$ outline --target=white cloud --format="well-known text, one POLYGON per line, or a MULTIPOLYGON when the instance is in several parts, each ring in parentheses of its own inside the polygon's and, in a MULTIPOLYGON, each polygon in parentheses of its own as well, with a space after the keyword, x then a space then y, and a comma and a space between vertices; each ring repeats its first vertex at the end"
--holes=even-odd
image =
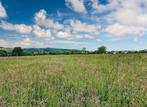
POLYGON ((0 47, 9 47, 12 48, 10 47, 20 46, 20 44, 18 42, 9 40, 0 39, 0 47))
POLYGON ((83 42, 68 40, 55 40, 48 42, 49 41, 45 41, 35 40, 37 41, 32 40, 29 38, 25 38, 22 40, 18 40, 20 41, 16 40, 12 41, 14 40, 6 40, 0 39, 0 47, 10 47, 11 48, 20 46, 24 48, 32 48, 32 47, 36 48, 34 47, 38 48, 47 47, 51 47, 49 46, 53 47, 58 44, 59 45, 64 44, 69 45, 73 46, 71 45, 75 46, 78 45, 76 46, 81 45, 88 45, 88 43, 87 42, 83 42))
POLYGON ((71 40, 76 39, 80 39, 84 38, 91 39, 96 38, 94 37, 98 36, 99 32, 99 26, 96 24, 90 24, 82 22, 79 20, 72 19, 70 20, 66 20, 64 23, 65 26, 63 30, 62 28, 62 31, 58 31, 57 30, 56 35, 58 38, 67 39, 73 39, 71 40))
POLYGON ((0 28, 5 29, 3 30, 15 31, 22 34, 27 34, 31 33, 32 29, 32 27, 24 24, 13 24, 3 21, 0 23, 0 28))
POLYGON ((97 42, 102 42, 104 40, 100 39, 96 39, 97 42))
POLYGON ((46 11, 43 9, 40 10, 40 11, 35 14, 35 21, 41 21, 46 19, 47 15, 46 11))
POLYGON ((43 26, 47 28, 58 30, 62 29, 65 27, 63 25, 58 22, 56 22, 51 19, 47 18, 47 14, 45 10, 43 9, 40 10, 40 11, 36 13, 34 18, 36 23, 37 24, 41 26, 43 26))
MULTIPOLYGON (((147 9, 144 9, 147 8, 147 4, 144 8, 140 7, 141 3, 139 2, 129 2, 131 1, 127 2, 130 4, 124 3, 123 6, 120 8, 119 8, 110 15, 112 20, 114 20, 122 24, 129 25, 138 26, 147 27, 147 20, 146 22, 147 18, 147 9)), ((144 2, 145 4, 145 1, 143 0, 144 2)))
MULTIPOLYGON (((107 10, 111 12, 107 12, 109 13, 108 15, 104 16, 106 22, 108 22, 108 23, 105 30, 106 32, 112 34, 110 35, 118 36, 122 36, 131 35, 140 36, 147 32, 146 26, 147 28, 147 20, 146 22, 147 16, 147 0, 111 0, 109 1, 111 2, 106 5, 104 5, 95 3, 95 5, 97 4, 97 9, 95 9, 98 13, 99 11, 103 12, 107 10), (113 10, 111 11, 109 10, 113 10)), ((96 0, 91 0, 94 1, 96 2, 96 0)))
POLYGON ((0 47, 10 47, 11 48, 20 46, 24 48, 27 48, 38 47, 36 48, 40 47, 44 47, 44 43, 39 41, 40 40, 36 41, 32 40, 29 38, 25 38, 22 40, 8 40, 0 39, 0 47))
POLYGON ((79 20, 72 19, 70 20, 65 20, 65 23, 66 21, 69 23, 67 23, 62 24, 57 21, 55 21, 51 19, 47 18, 47 12, 43 9, 40 10, 40 11, 36 13, 34 17, 35 21, 35 24, 33 25, 17 24, 13 24, 6 21, 1 21, 0 26, 2 29, 10 31, 14 31, 23 35, 23 38, 24 37, 29 37, 24 35, 34 35, 38 37, 39 38, 43 38, 47 40, 60 39, 75 39, 90 38, 94 38, 94 35, 97 35, 99 32, 99 26, 96 24, 90 24, 83 22, 82 22, 79 20))
POLYGON ((3 21, 0 23, 0 28, 4 29, 5 30, 11 30, 9 31, 14 30, 14 28, 13 24, 3 21))
POLYGON ((25 34, 29 34, 32 30, 32 27, 24 24, 15 24, 14 26, 15 30, 19 33, 25 34))
POLYGON ((0 28, 5 29, 3 30, 14 31, 18 33, 23 34, 22 36, 24 37, 25 36, 26 38, 26 34, 29 35, 33 34, 38 37, 40 38, 44 38, 48 39, 46 38, 50 39, 54 39, 54 37, 52 35, 50 30, 48 29, 44 29, 40 27, 37 25, 33 25, 31 26, 23 24, 13 24, 3 21, 0 23, 0 28))
POLYGON ((110 0, 107 2, 109 3, 104 5, 99 2, 99 0, 90 0, 91 2, 91 6, 93 9, 95 14, 96 13, 100 13, 108 11, 111 11, 118 7, 119 5, 120 0, 110 0))
POLYGON ((30 38, 25 38, 24 40, 20 42, 21 46, 26 46, 24 47, 30 46, 34 43, 30 38))
POLYGON ((99 26, 95 24, 90 24, 84 23, 79 20, 70 20, 70 25, 73 31, 76 32, 82 32, 89 33, 93 33, 98 31, 98 28, 99 26))
MULTIPOLYGON (((36 33, 33 33, 39 37, 41 37, 42 33, 47 31, 48 29, 48 33, 50 31, 52 34, 53 35, 57 37, 57 38, 68 39, 78 39, 79 35, 82 35, 79 33, 91 33, 93 35, 98 33, 99 31, 98 32, 99 26, 96 24, 90 24, 82 22, 79 20, 67 20, 63 21, 66 23, 62 24, 58 23, 60 22, 56 22, 51 19, 47 18, 47 12, 45 10, 41 9, 40 11, 36 13, 34 19, 35 19, 35 23, 39 26, 35 29, 39 29, 37 31, 37 33, 34 31, 32 31, 36 33), (41 31, 44 30, 40 27, 45 27, 47 30, 41 31), (39 33, 38 31, 39 30, 39 33)), ((84 38, 82 37, 89 38, 90 36, 91 35, 86 36, 84 35, 83 37, 83 35, 80 37, 84 38)))
POLYGON ((130 34, 135 36, 139 36, 143 35, 143 33, 147 31, 147 29, 143 27, 138 27, 132 26, 122 25, 118 23, 111 25, 109 25, 105 30, 105 31, 113 36, 119 36, 117 37, 129 35, 130 34))
POLYGON ((54 37, 52 35, 50 30, 48 29, 43 29, 36 25, 34 25, 33 28, 33 35, 34 33, 37 37, 42 38, 47 38, 54 39, 54 37))
POLYGON ((74 11, 80 13, 85 13, 83 14, 87 13, 84 3, 84 0, 65 0, 66 4, 66 6, 70 8, 74 11))
POLYGON ((70 40, 54 40, 56 41, 51 41, 52 44, 62 44, 75 45, 88 45, 88 43, 86 42, 82 42, 70 40))
POLYGON ((7 44, 6 40, 0 39, 0 47, 8 47, 8 42, 7 44))
POLYGON ((65 39, 67 39, 71 37, 71 34, 67 32, 63 31, 59 31, 57 34, 57 37, 65 39))
POLYGON ((6 18, 7 17, 7 13, 1 2, 0 3, 0 18, 6 18))
POLYGON ((77 39, 81 39, 85 38, 88 39, 92 39, 96 38, 96 36, 92 34, 75 34, 75 38, 77 39))
POLYGON ((83 37, 83 38, 94 39, 96 37, 89 34, 85 34, 83 37))

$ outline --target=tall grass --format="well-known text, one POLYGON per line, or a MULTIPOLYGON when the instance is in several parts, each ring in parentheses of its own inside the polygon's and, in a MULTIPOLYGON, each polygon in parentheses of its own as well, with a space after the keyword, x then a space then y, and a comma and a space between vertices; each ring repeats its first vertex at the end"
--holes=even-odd
POLYGON ((0 107, 147 107, 147 54, 131 54, 129 55, 74 55, 44 56, 22 57, 16 57, 0 58, 0 107))

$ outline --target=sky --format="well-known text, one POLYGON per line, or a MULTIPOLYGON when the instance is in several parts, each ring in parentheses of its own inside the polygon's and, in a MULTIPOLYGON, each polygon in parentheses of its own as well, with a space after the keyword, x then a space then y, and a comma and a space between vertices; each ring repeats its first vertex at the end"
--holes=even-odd
POLYGON ((0 47, 13 47, 20 46, 24 48, 44 48, 48 47, 57 48, 80 49, 84 47, 88 50, 94 50, 103 45, 107 47, 108 50, 138 50, 147 49, 147 0, 0 0, 0 47))

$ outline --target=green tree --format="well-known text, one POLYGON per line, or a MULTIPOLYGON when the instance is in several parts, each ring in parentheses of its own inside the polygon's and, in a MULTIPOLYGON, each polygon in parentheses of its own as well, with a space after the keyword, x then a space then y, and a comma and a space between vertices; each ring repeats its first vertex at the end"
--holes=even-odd
POLYGON ((0 56, 7 56, 7 52, 4 50, 0 50, 0 56))
POLYGON ((86 47, 82 48, 82 54, 85 54, 86 52, 86 48, 84 48, 86 47))
POLYGON ((101 53, 100 54, 102 53, 106 53, 107 52, 107 48, 104 46, 102 46, 97 49, 97 53, 101 53))
POLYGON ((15 47, 12 52, 12 55, 17 56, 22 56, 23 54, 23 49, 20 47, 15 47))

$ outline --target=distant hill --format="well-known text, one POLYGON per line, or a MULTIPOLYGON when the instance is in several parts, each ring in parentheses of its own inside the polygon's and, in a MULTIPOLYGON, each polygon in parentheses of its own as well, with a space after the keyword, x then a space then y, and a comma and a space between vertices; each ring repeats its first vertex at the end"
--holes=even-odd
POLYGON ((53 48, 25 48, 22 50, 26 53, 69 53, 76 52, 80 52, 80 50, 72 49, 67 49, 53 48))
MULTIPOLYGON (((65 53, 63 54, 75 53, 79 53, 82 51, 75 49, 67 49, 53 48, 23 48, 23 52, 26 54, 60 54, 65 53)), ((0 47, 0 51, 5 51, 10 54, 12 53, 13 48, 8 48, 0 47)))
POLYGON ((12 52, 13 48, 8 48, 0 47, 0 50, 3 50, 7 52, 12 52))

